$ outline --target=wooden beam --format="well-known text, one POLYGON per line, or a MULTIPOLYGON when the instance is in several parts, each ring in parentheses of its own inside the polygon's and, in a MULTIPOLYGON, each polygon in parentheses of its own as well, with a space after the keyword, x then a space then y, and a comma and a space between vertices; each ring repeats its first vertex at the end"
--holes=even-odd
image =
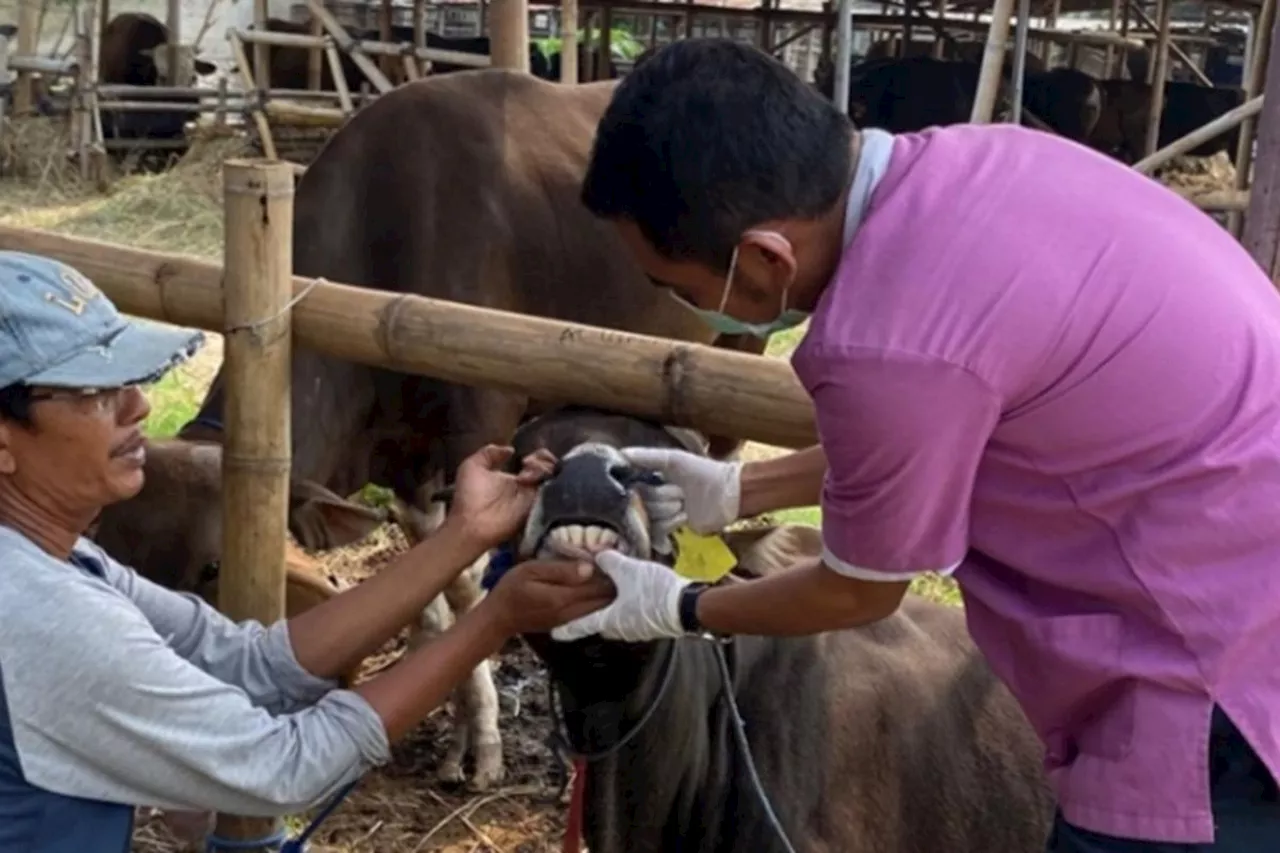
MULTIPOLYGON (((1280 267, 1277 263, 1280 246, 1280 99, 1275 99, 1263 108, 1258 119, 1257 150, 1252 186, 1241 240, 1244 246, 1274 282, 1280 281, 1280 267)), ((1280 92, 1280 61, 1276 60, 1280 51, 1272 50, 1268 61, 1263 91, 1280 92)), ((1276 26, 1280 21, 1280 15, 1274 15, 1270 42, 1275 43, 1276 26)))
MULTIPOLYGON (((1249 63, 1243 70, 1244 96, 1251 99, 1261 92, 1264 84, 1271 48, 1271 33, 1275 16, 1276 0, 1264 0, 1263 5, 1254 22, 1253 45, 1249 52, 1251 57, 1249 63)), ((1247 188, 1253 165, 1253 150, 1255 139, 1256 122, 1251 116, 1242 122, 1234 160, 1235 167, 1234 188, 1241 190, 1247 188)), ((1243 222, 1241 214, 1233 212, 1228 221, 1228 230, 1239 238, 1243 222)))
POLYGON ((1144 153, 1148 157, 1157 150, 1161 120, 1163 112, 1165 87, 1168 72, 1169 36, 1172 9, 1174 0, 1159 0, 1159 37, 1152 61, 1150 78, 1151 84, 1144 153))
POLYGON ((985 44, 971 115, 971 123, 979 124, 991 122, 1003 75, 1002 71, 1007 45, 1009 27, 1014 8, 1013 0, 995 0, 985 44))
MULTIPOLYGON (((811 402, 786 360, 721 350, 706 346, 411 295, 390 293, 294 276, 295 299, 305 294, 292 310, 294 343, 345 360, 464 384, 505 388, 542 400, 577 402, 723 435, 785 447, 805 447, 817 442, 811 402)), ((157 253, 38 231, 0 226, 0 248, 37 253, 73 265, 96 283, 123 312, 179 325, 218 330, 223 328, 222 266, 182 255, 157 253)))
POLYGON ((517 69, 528 74, 530 66, 528 16, 528 0, 492 0, 489 7, 489 25, 491 61, 493 66, 517 69))
MULTIPOLYGON (((290 467, 291 266, 294 174, 286 164, 268 161, 229 160, 223 164, 225 205, 224 296, 225 443, 222 458, 222 558, 218 581, 218 608, 233 621, 255 620, 267 627, 285 616, 287 520, 290 467)), ((277 819, 218 815, 217 831, 220 836, 243 843, 271 837, 281 826, 277 819)), ((240 848, 265 853, 273 844, 240 848)))

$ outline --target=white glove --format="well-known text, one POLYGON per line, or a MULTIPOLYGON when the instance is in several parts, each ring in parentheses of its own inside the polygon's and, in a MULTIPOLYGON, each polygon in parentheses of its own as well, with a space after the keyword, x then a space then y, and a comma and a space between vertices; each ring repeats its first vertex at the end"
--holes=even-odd
POLYGON ((691 582, 664 565, 626 556, 615 550, 598 552, 595 562, 612 580, 617 590, 616 598, 606 607, 552 629, 551 635, 554 640, 568 642, 596 634, 606 639, 636 642, 685 636, 687 632, 682 628, 678 610, 681 591, 691 582))
POLYGON ((664 541, 671 532, 686 522, 691 529, 700 534, 717 533, 738 519, 740 511, 740 492, 741 462, 720 462, 687 451, 636 447, 622 448, 622 455, 634 466, 660 472, 667 482, 663 485, 642 487, 641 494, 645 501, 655 541, 664 541))

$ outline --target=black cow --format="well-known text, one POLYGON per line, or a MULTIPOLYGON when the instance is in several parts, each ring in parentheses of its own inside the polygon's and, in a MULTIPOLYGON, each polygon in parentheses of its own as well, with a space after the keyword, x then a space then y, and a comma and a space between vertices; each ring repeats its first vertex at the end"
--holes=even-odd
MULTIPOLYGON (((764 792, 798 853, 942 853, 1037 853, 1045 848, 1054 802, 1043 773, 1041 745, 1014 699, 989 669, 967 633, 963 611, 908 594, 899 611, 876 625, 815 636, 778 639, 739 635, 725 650, 731 683, 764 792)), ((524 637, 547 666, 563 710, 555 716, 573 750, 593 756, 585 766, 584 843, 594 853, 775 853, 784 849, 768 821, 735 740, 713 642, 695 638, 626 644, 593 637, 557 643, 544 634, 524 637)), ((545 446, 561 459, 559 474, 543 485, 516 549, 518 557, 580 555, 604 547, 619 547, 641 558, 656 559, 642 502, 634 492, 637 474, 617 451, 618 446, 686 447, 689 439, 629 417, 566 407, 522 425, 514 440, 517 456, 545 446)), ((821 533, 812 527, 784 525, 735 531, 724 536, 744 578, 775 574, 821 553, 821 533)))
MULTIPOLYGON (((970 120, 981 67, 979 62, 942 60, 923 55, 903 58, 882 58, 860 62, 851 69, 849 116, 860 127, 876 127, 892 132, 913 132, 929 127, 966 123, 970 120)), ((1084 141, 1098 119, 1101 98, 1091 77, 1079 71, 1061 68, 1048 71, 1025 70, 1023 107, 1056 133, 1078 141, 1084 141)), ((1006 60, 1005 73, 1000 94, 1003 101, 1012 97, 1010 60, 1006 60)), ((814 82, 827 98, 833 96, 834 84, 827 74, 814 82)))
MULTIPOLYGON (((197 58, 194 46, 183 45, 177 46, 177 64, 174 75, 169 74, 168 26, 146 13, 126 12, 113 17, 103 30, 100 49, 99 70, 101 83, 146 87, 167 86, 191 87, 197 83, 197 75, 213 74, 217 66, 197 58)), ((195 113, 152 110, 127 112, 103 109, 101 113, 104 138, 177 138, 183 135, 185 124, 194 119, 195 113)), ((165 97, 164 101, 197 103, 198 97, 165 97)))
MULTIPOLYGON (((1109 79, 1097 83, 1102 95, 1102 111, 1096 126, 1088 141, 1091 146, 1126 163, 1136 162, 1144 154, 1151 93, 1150 85, 1140 81, 1109 79)), ((1162 147, 1168 144, 1244 103, 1244 91, 1239 88, 1209 88, 1194 83, 1170 81, 1166 83, 1157 146, 1162 147)), ((1219 151, 1234 152, 1239 141, 1239 124, 1230 130, 1188 152, 1190 156, 1209 156, 1219 151)))

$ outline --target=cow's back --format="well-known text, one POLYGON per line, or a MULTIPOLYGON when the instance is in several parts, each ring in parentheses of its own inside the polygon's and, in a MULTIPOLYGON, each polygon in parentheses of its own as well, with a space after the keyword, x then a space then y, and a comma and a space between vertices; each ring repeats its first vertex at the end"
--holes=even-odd
POLYGON ((597 123, 611 97, 614 81, 568 86, 501 69, 484 69, 431 77, 399 87, 360 111, 328 143, 306 173, 296 192, 295 265, 297 273, 387 290, 409 292, 530 314, 707 342, 714 335, 693 316, 652 286, 629 255, 612 226, 592 216, 578 198, 597 123))
POLYGON ((1042 774, 1042 747, 1012 696, 994 676, 969 637, 962 609, 933 603, 909 593, 898 612, 879 623, 822 636, 822 650, 829 676, 828 701, 831 715, 843 721, 832 741, 830 778, 849 781, 860 789, 854 794, 830 798, 824 824, 850 827, 875 843, 867 849, 890 850, 1007 851, 1011 853, 1040 853, 1045 842, 1054 801, 1042 774))

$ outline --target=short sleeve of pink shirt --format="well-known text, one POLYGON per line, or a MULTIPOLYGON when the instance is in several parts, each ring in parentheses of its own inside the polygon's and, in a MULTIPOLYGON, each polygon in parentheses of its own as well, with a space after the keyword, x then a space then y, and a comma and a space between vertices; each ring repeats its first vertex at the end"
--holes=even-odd
POLYGON ((908 580, 923 572, 951 573, 960 564, 968 548, 969 506, 977 463, 1000 413, 1000 399, 982 378, 963 368, 929 356, 852 347, 810 347, 804 355, 807 389, 815 403, 819 436, 829 459, 833 459, 822 492, 824 563, 841 574, 867 580, 908 580))

